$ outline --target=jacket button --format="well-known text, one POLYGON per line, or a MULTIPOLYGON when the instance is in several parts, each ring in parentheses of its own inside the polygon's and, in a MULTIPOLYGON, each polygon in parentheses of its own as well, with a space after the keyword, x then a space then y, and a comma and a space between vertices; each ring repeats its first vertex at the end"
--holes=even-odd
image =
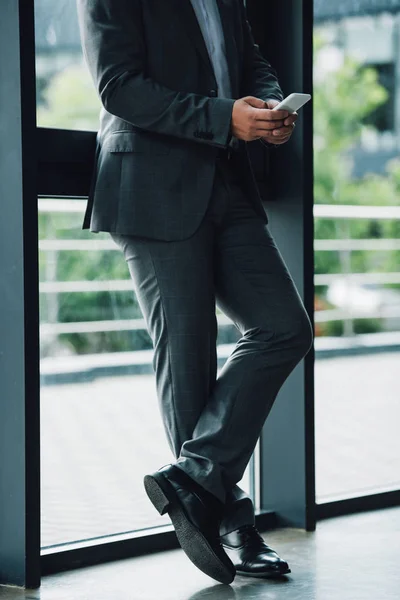
POLYGON ((210 96, 212 97, 216 97, 217 95, 217 91, 214 89, 213 89, 209 91, 210 96))

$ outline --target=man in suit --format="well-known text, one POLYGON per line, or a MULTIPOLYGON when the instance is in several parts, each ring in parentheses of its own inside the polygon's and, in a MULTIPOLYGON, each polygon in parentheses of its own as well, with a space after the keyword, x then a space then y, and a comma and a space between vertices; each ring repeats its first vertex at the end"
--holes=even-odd
POLYGON ((298 362, 310 349, 313 336, 310 321, 290 274, 268 228, 268 217, 263 207, 247 150, 247 143, 255 140, 275 146, 288 142, 298 116, 271 110, 283 97, 275 72, 255 44, 242 0, 77 0, 83 53, 102 103, 94 172, 83 227, 108 232, 124 253, 153 345, 157 393, 166 434, 176 461, 145 477, 144 484, 148 496, 161 515, 168 512, 183 550, 197 567, 218 581, 231 583, 236 573, 260 578, 290 573, 288 564, 264 542, 254 524, 254 508, 250 498, 238 486, 279 389, 298 362), (217 378, 215 303, 233 320, 242 335, 217 378))

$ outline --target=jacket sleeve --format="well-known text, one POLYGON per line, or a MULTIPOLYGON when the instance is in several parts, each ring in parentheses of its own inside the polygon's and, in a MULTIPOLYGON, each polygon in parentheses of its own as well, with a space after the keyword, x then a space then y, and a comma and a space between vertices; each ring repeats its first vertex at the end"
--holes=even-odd
POLYGON ((283 93, 279 84, 276 72, 271 65, 262 55, 258 46, 255 42, 250 25, 247 19, 246 12, 243 2, 239 0, 242 19, 244 46, 244 59, 243 86, 242 91, 244 95, 251 95, 264 100, 270 99, 283 100, 283 93))
POLYGON ((194 93, 181 92, 171 89, 144 75, 146 51, 142 21, 141 0, 77 0, 78 18, 83 54, 102 104, 107 111, 139 128, 220 147, 226 147, 231 125, 232 111, 235 100, 226 98, 216 98, 194 93))

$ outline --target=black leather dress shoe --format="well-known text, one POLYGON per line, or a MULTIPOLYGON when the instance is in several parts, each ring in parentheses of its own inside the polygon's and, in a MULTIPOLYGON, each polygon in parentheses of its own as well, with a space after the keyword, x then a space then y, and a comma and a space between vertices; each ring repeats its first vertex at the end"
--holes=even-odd
POLYGON ((275 577, 284 575, 291 572, 287 562, 281 559, 275 551, 266 544, 254 525, 245 525, 230 533, 220 536, 223 548, 232 561, 236 569, 237 575, 242 575, 256 577, 275 577))
POLYGON ((232 582, 236 574, 234 566, 222 547, 219 537, 219 529, 224 505, 219 499, 206 490, 191 478, 181 469, 173 465, 167 465, 156 472, 145 476, 144 481, 145 490, 152 503, 161 515, 168 512, 176 532, 179 543, 191 561, 202 571, 219 582, 228 584, 232 582))

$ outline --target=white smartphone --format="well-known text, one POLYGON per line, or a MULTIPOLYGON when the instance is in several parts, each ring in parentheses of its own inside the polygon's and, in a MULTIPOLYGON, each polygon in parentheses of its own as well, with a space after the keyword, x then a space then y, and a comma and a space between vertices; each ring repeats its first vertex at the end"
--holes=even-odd
POLYGON ((299 109, 311 99, 311 94, 293 93, 288 96, 271 110, 285 110, 291 113, 295 112, 299 109))

